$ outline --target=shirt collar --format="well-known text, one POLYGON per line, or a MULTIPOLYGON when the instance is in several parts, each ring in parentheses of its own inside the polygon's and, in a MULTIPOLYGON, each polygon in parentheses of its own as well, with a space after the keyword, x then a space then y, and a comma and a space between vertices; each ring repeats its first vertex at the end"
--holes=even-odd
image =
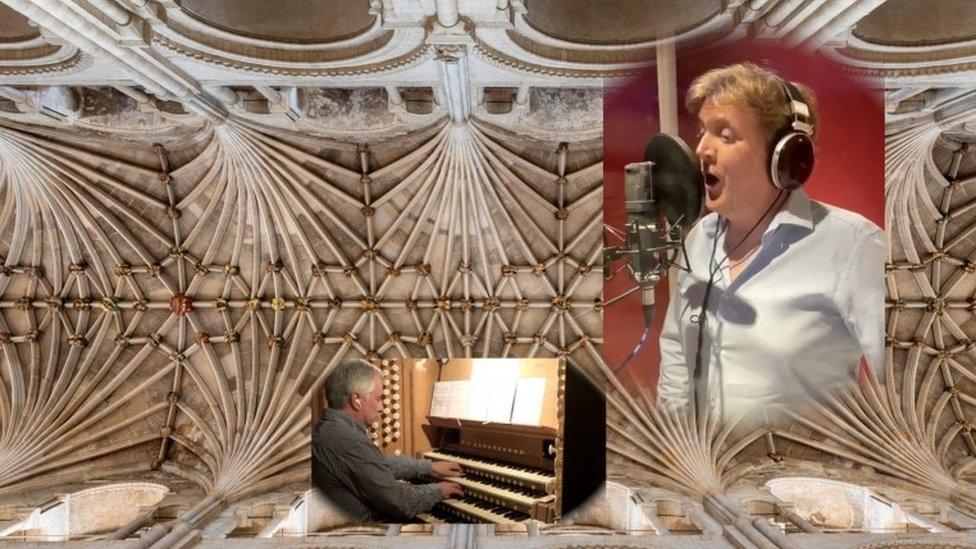
MULTIPOLYGON (((790 192, 784 205, 774 216, 763 235, 771 234, 782 225, 793 225, 812 230, 814 226, 812 218, 812 202, 802 189, 796 189, 790 192)), ((702 226, 706 234, 710 238, 714 237, 718 222, 718 216, 714 213, 710 213, 701 220, 702 226)))
POLYGON ((813 230, 811 201, 801 187, 790 192, 784 205, 775 215, 764 233, 764 235, 773 233, 780 225, 795 225, 809 230, 813 230))

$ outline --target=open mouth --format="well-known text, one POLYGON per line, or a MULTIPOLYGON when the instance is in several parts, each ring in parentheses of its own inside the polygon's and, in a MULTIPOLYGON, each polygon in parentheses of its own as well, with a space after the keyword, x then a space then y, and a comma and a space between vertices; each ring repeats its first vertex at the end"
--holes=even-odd
POLYGON ((720 195, 721 195, 723 187, 723 181, 717 176, 709 172, 705 172, 704 179, 705 188, 709 199, 712 200, 717 200, 720 195))

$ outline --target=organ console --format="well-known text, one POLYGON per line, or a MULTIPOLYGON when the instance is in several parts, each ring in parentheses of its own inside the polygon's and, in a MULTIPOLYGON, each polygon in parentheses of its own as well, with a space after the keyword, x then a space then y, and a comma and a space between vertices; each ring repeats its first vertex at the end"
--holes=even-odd
POLYGON ((441 361, 430 359, 386 359, 380 364, 384 379, 383 410, 371 430, 373 439, 383 452, 460 463, 465 475, 454 480, 463 487, 464 497, 444 500, 430 512, 417 517, 425 522, 482 522, 509 524, 533 521, 552 522, 581 502, 601 484, 605 476, 604 411, 602 395, 583 374, 558 359, 456 359, 441 361), (581 419, 576 427, 566 429, 567 394, 578 395, 569 402, 581 419), (571 477, 565 477, 566 463, 572 464, 571 477))

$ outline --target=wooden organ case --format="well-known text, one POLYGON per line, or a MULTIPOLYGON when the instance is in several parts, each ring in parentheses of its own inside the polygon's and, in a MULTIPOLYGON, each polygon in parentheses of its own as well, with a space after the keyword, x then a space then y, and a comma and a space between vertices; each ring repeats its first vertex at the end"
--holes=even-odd
MULTIPOLYGON (((587 464, 589 481, 569 480, 571 494, 567 494, 563 476, 566 449, 565 410, 567 368, 564 361, 556 359, 399 359, 383 361, 384 405, 380 418, 372 427, 374 440, 384 453, 424 457, 436 461, 455 461, 462 465, 466 475, 453 480, 462 486, 466 496, 442 501, 431 512, 418 517, 426 522, 483 522, 509 524, 530 521, 552 522, 579 503, 603 481, 605 473, 604 439, 581 441, 597 451, 583 451, 578 457, 593 456, 594 462, 587 464), (479 374, 494 368, 507 368, 518 380, 498 384, 487 383, 479 374), (470 411, 456 408, 466 400, 487 402, 489 416, 474 419, 470 411), (449 392, 466 386, 467 394, 459 394, 449 392)), ((604 412, 602 395, 596 395, 596 399, 583 405, 587 421, 599 422, 597 430, 603 434, 604 412)), ((599 392, 594 389, 584 392, 592 396, 599 392)), ((577 438, 570 435, 571 447, 577 438)))

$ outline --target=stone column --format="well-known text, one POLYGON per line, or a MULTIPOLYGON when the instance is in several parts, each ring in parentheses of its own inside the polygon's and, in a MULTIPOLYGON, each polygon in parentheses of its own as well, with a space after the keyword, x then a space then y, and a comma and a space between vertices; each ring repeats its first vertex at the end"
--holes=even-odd
POLYGON ((389 85, 385 87, 388 97, 390 103, 394 105, 400 105, 403 103, 403 99, 397 87, 389 85))
POLYGON ((455 27, 459 20, 459 13, 458 0, 435 0, 435 6, 437 21, 440 26, 447 28, 455 27))
POLYGON ((116 90, 131 98, 140 104, 146 104, 150 102, 151 97, 147 94, 131 86, 115 85, 117 86, 113 86, 116 90))
POLYGON ((471 103, 466 55, 464 47, 453 45, 443 45, 437 47, 437 54, 435 58, 439 65, 441 78, 441 87, 444 92, 446 106, 455 122, 465 121, 470 115, 471 103))
POLYGON ((158 505, 152 506, 146 509, 142 509, 138 515, 128 523, 111 533, 105 536, 105 539, 124 540, 131 536, 145 525, 152 521, 158 505))
POLYGON ((787 39, 810 50, 816 50, 848 29, 852 28, 857 22, 883 3, 884 0, 850 0, 842 2, 834 2, 826 3, 822 11, 827 13, 819 12, 794 31, 787 39))
POLYGON ((82 106, 79 94, 77 91, 68 86, 50 86, 42 90, 40 97, 40 101, 43 106, 68 118, 77 118, 81 115, 82 106))
POLYGON ((270 86, 258 85, 254 85, 253 88, 264 97, 269 103, 276 104, 281 103, 282 98, 280 93, 276 90, 270 86))
POLYGON ((131 14, 120 6, 113 0, 89 0, 87 1, 119 25, 127 25, 131 19, 131 14))
POLYGON ((57 0, 6 0, 8 5, 52 32, 74 44, 81 49, 97 56, 100 50, 109 54, 125 72, 154 95, 163 96, 171 94, 177 97, 186 98, 192 96, 195 91, 161 70, 146 59, 123 47, 93 24, 80 20, 68 4, 57 0))
POLYGON ((657 68, 657 85, 659 104, 660 132, 674 136, 678 136, 678 107, 676 73, 676 62, 675 43, 673 39, 667 39, 658 43, 656 48, 657 68))
POLYGON ((27 95, 22 91, 12 87, 0 85, 0 96, 16 103, 25 103, 27 100, 27 95))
POLYGON ((688 505, 683 508, 687 518, 701 531, 703 535, 721 535, 723 531, 721 525, 710 516, 699 506, 688 505))
POLYGON ((806 533, 820 533, 820 530, 806 519, 794 511, 792 510, 784 510, 785 518, 806 533))
POLYGON ((228 87, 224 86, 206 85, 204 89, 227 106, 235 105, 239 100, 239 99, 235 91, 228 87))

